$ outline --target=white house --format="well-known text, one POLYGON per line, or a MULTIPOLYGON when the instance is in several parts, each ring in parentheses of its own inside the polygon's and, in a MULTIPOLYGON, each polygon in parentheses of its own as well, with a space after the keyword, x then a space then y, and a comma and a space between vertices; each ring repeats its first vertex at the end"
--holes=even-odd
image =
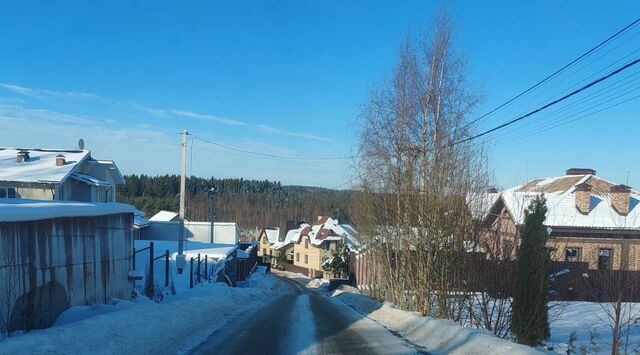
POLYGON ((64 200, 86 202, 114 202, 116 195, 116 187, 125 183, 124 178, 113 161, 92 159, 90 150, 78 149, 65 150, 57 149, 38 149, 0 148, 0 198, 36 199, 41 200, 64 200))

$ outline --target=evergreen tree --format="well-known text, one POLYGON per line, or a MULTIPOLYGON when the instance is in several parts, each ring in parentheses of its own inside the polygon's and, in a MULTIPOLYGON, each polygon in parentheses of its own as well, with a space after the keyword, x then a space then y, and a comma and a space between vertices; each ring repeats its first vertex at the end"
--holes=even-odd
POLYGON ((548 237, 547 229, 544 225, 547 211, 545 196, 537 196, 531 203, 525 212, 524 228, 521 237, 521 243, 517 255, 516 286, 512 308, 512 321, 511 330, 516 339, 520 343, 532 346, 538 345, 549 337, 548 312, 548 302, 550 257, 546 245, 548 237))

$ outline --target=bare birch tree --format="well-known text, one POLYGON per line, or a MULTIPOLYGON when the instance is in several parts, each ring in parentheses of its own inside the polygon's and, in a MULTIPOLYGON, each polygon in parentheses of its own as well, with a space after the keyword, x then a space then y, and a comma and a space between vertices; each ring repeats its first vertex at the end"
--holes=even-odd
POLYGON ((354 164, 360 180, 360 193, 354 206, 354 218, 363 234, 369 236, 369 252, 376 269, 371 290, 373 296, 393 302, 399 306, 460 322, 470 296, 469 291, 465 286, 468 260, 465 256, 466 242, 478 235, 470 208, 474 200, 480 201, 487 187, 486 156, 481 146, 475 142, 458 143, 473 134, 471 115, 479 100, 466 79, 466 64, 453 45, 451 23, 446 15, 438 15, 430 29, 406 38, 400 47, 396 64, 388 78, 371 92, 368 102, 362 107, 359 152, 360 159, 354 164))

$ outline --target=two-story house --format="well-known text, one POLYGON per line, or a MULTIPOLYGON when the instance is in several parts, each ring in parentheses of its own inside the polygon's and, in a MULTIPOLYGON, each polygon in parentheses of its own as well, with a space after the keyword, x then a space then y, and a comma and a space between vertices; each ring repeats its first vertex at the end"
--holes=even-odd
POLYGON ((113 161, 93 159, 89 150, 79 149, 38 149, 0 148, 0 198, 11 198, 45 200, 66 200, 88 202, 114 202, 116 198, 116 187, 125 183, 124 178, 113 161))
POLYGON ((634 191, 628 186, 611 182, 596 176, 596 171, 592 169, 574 169, 567 170, 565 175, 556 177, 535 179, 500 192, 490 191, 494 194, 493 204, 484 220, 487 231, 483 243, 483 249, 492 256, 501 259, 514 258, 519 244, 519 239, 524 220, 524 212, 534 197, 541 194, 546 198, 548 211, 545 223, 550 233, 548 244, 554 260, 573 262, 587 262, 590 269, 640 270, 640 193, 634 191))

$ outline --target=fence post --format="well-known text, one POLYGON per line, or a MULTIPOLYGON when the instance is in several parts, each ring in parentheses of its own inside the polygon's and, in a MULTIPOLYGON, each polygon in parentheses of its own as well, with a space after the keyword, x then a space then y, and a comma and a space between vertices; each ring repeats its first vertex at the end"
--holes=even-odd
POLYGON ((169 273, 170 269, 169 254, 169 250, 166 250, 165 257, 165 287, 168 287, 169 285, 169 273))
POLYGON ((201 282, 201 257, 199 252, 197 258, 198 262, 197 273, 198 271, 197 277, 197 281, 199 285, 201 282))
POLYGON ((149 249, 149 273, 147 276, 146 287, 146 291, 147 297, 151 298, 153 297, 155 292, 154 277, 154 246, 153 242, 150 242, 149 249))
POLYGON ((205 255, 204 263, 205 273, 205 279, 208 283, 209 280, 208 275, 208 255, 205 255))
POLYGON ((193 257, 191 258, 190 259, 190 288, 193 288, 193 261, 194 261, 193 257))

